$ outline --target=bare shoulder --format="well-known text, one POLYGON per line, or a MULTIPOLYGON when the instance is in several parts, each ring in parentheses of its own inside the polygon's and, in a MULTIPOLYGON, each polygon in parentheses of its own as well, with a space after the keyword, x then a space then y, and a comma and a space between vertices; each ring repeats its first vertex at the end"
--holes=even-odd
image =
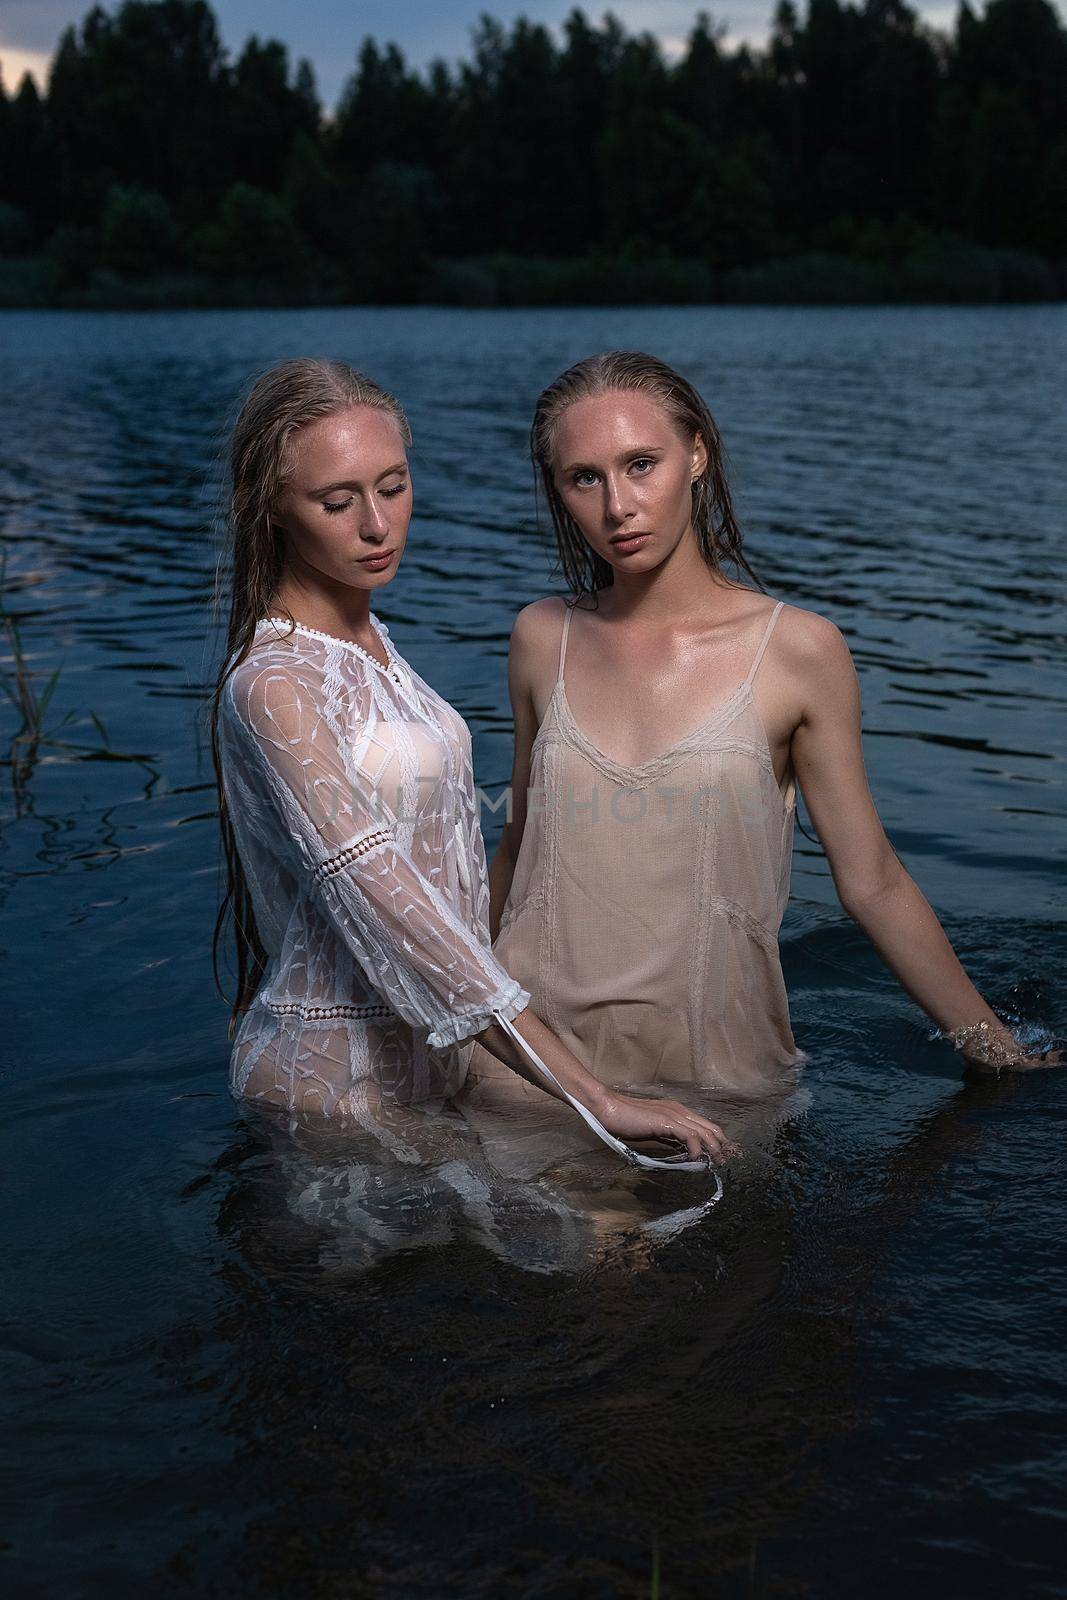
POLYGON ((840 628, 829 618, 815 611, 787 603, 780 614, 775 631, 777 646, 776 654, 782 670, 792 683, 805 714, 832 701, 840 703, 858 698, 858 681, 850 647, 840 628))
POLYGON ((557 595, 541 598, 524 606, 516 615, 511 634, 511 656, 513 664, 524 670, 536 673, 555 661, 558 652, 566 605, 562 597, 557 595))
POLYGON ((524 606, 517 614, 512 628, 509 661, 509 687, 517 729, 522 718, 531 718, 530 729, 540 725, 556 676, 562 627, 567 608, 562 596, 556 595, 542 598, 524 606))
POLYGON ((552 640, 558 643, 560 630, 566 609, 566 604, 562 596, 553 595, 541 598, 522 607, 516 616, 512 630, 512 642, 524 648, 535 648, 552 640))
POLYGON ((813 610, 786 603, 779 617, 775 631, 779 652, 797 666, 809 665, 814 668, 830 666, 839 669, 851 663, 851 653, 843 633, 831 619, 813 610))

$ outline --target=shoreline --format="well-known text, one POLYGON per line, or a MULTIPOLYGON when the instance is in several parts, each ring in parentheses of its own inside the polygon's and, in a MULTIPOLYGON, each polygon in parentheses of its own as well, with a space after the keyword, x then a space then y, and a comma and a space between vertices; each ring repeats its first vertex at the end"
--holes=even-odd
POLYGON ((827 306, 1035 304, 1067 300, 1067 263, 1054 263, 1032 251, 983 247, 952 239, 935 240, 896 260, 865 258, 811 250, 749 266, 720 269, 702 261, 664 256, 640 259, 599 255, 579 258, 520 257, 503 253, 489 257, 443 258, 426 262, 409 294, 391 297, 358 295, 339 267, 323 260, 312 274, 286 282, 273 278, 224 278, 198 272, 177 272, 134 278, 98 267, 81 282, 64 282, 57 264, 45 255, 0 258, 0 310, 172 310, 297 309, 409 305, 413 307, 516 309, 643 305, 827 306))

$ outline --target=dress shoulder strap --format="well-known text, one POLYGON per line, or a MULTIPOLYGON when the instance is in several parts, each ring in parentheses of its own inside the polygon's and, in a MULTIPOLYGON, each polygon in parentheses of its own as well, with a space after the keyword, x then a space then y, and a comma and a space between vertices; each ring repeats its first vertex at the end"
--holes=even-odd
POLYGON ((776 604, 767 623, 765 630, 745 680, 746 684, 751 684, 769 641, 772 632, 784 604, 780 599, 776 604))
POLYGON ((557 681, 562 681, 564 672, 564 665, 567 641, 572 613, 572 608, 564 602, 564 618, 561 636, 559 659, 557 675, 557 681))

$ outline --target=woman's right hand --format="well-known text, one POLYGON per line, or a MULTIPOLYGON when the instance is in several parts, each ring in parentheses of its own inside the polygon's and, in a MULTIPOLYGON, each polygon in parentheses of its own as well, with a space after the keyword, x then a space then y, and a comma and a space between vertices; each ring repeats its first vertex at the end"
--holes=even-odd
POLYGON ((630 1096, 614 1089, 606 1089, 597 1108, 597 1115, 608 1131, 620 1139, 653 1138, 677 1141, 685 1146, 690 1159, 699 1159, 705 1151, 715 1160, 741 1156, 741 1150, 730 1141, 722 1128, 676 1100, 630 1096))

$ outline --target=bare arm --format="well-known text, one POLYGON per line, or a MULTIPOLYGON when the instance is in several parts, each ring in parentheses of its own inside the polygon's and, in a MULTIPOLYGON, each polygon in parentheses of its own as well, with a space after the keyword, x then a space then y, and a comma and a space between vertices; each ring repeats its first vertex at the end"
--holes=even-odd
POLYGON ((490 936, 494 942, 499 932, 500 920, 503 906, 506 902, 514 872, 515 860, 507 841, 507 825, 489 864, 490 904, 489 916, 490 936))
POLYGON ((990 1064, 1008 1048, 1012 1067, 1042 1066, 1059 1063, 1027 1055, 975 988, 958 959, 934 911, 893 850, 885 834, 870 793, 862 752, 860 687, 848 644, 830 620, 809 613, 803 637, 796 642, 798 674, 804 685, 804 711, 792 739, 792 757, 797 780, 828 859, 835 886, 844 910, 860 925, 904 989, 944 1033, 982 1023, 988 1026, 963 1051, 975 1064, 990 1064))
POLYGON ((544 658, 547 609, 552 606, 555 630, 558 634, 558 606, 553 602, 540 601, 521 610, 513 626, 508 661, 508 680, 514 730, 514 747, 511 783, 511 802, 500 840, 489 867, 490 902, 489 921, 491 938, 495 940, 499 931, 500 918, 509 893, 526 823, 532 747, 539 726, 532 686, 534 660, 544 658))
MULTIPOLYGON (((720 1126, 671 1098, 633 1097, 599 1081, 528 1006, 512 1021, 512 1026, 536 1052, 567 1091, 588 1108, 617 1138, 672 1139, 684 1144, 690 1158, 699 1158, 704 1150, 716 1158, 740 1154, 720 1126)), ((520 1048, 499 1025, 494 1023, 477 1035, 478 1042, 501 1062, 557 1099, 566 1100, 553 1085, 526 1061, 520 1048)))
POLYGON ((425 1033, 426 1044, 442 1049, 475 1036, 513 1071, 523 1058, 506 1025, 533 1047, 560 1081, 564 1094, 547 1080, 538 1085, 557 1098, 571 1096, 617 1137, 678 1138, 692 1158, 725 1153, 728 1145, 722 1129, 675 1101, 632 1098, 601 1083, 529 1009, 529 993, 503 969, 488 946, 457 912, 402 843, 397 820, 375 785, 373 773, 357 766, 322 710, 323 676, 315 666, 288 661, 263 665, 246 663, 231 679, 232 728, 264 808, 290 841, 320 913, 388 1009, 425 1033))

